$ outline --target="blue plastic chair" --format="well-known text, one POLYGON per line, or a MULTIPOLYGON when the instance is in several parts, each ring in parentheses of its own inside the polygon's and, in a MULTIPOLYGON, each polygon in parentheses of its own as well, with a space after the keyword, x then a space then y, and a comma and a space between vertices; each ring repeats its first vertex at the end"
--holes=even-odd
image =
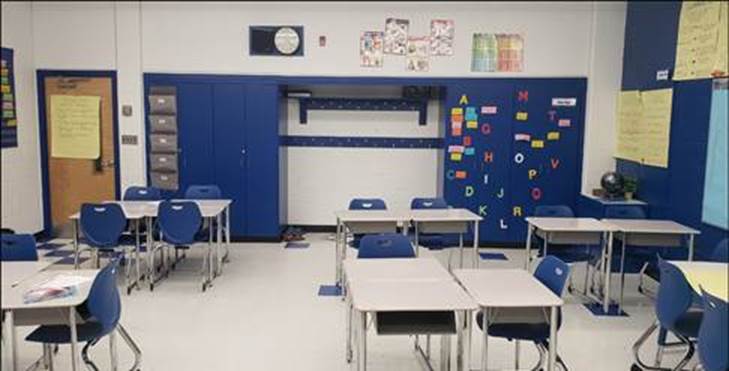
POLYGON ((160 189, 153 187, 130 186, 126 190, 123 197, 123 200, 130 201, 154 201, 161 200, 162 198, 160 189))
MULTIPOLYGON (((96 257, 97 267, 99 267, 99 259, 101 255, 105 255, 109 256, 120 252, 124 255, 127 246, 120 245, 120 239, 126 228, 126 218, 122 209, 118 204, 111 203, 97 204, 85 203, 81 205, 80 222, 81 231, 84 237, 83 240, 86 244, 97 251, 96 257)), ((75 256, 76 261, 81 250, 75 256)))
MULTIPOLYGON (((375 198, 355 198, 350 201, 349 206, 349 210, 386 210, 387 208, 385 201, 381 199, 375 198)), ((350 243, 350 246, 356 249, 359 248, 359 244, 363 234, 354 234, 353 239, 350 243)))
MULTIPOLYGON (((597 247, 593 247, 585 245, 580 246, 570 245, 559 245, 559 246, 549 249, 547 253, 554 256, 567 263, 573 263, 586 262, 586 267, 584 293, 587 294, 587 289, 588 279, 590 275, 590 262, 598 253, 595 251, 597 247)), ((565 205, 541 205, 535 207, 534 216, 539 217, 561 217, 568 218, 576 216, 571 208, 565 205)), ((533 242, 538 244, 537 250, 539 258, 545 256, 544 245, 544 240, 535 234, 533 237, 533 242)), ((571 285, 567 288, 571 293, 572 289, 571 285)))
POLYGON ((729 239, 725 238, 718 243, 714 250, 712 254, 711 261, 720 262, 724 262, 729 263, 729 239))
POLYGON ((705 371, 724 371, 729 370, 729 354, 727 350, 729 346, 729 323, 728 319, 729 313, 729 303, 713 296, 702 290, 702 294, 704 306, 704 313, 698 336, 698 345, 699 359, 705 371))
MULTIPOLYGON (((83 349, 83 361, 98 370, 88 356, 88 350, 102 338, 116 330, 119 323, 121 312, 121 301, 116 282, 118 259, 112 259, 109 264, 98 273, 90 289, 88 298, 82 306, 78 313, 83 313, 84 323, 76 325, 78 342, 87 342, 83 349)), ((25 338, 30 342, 42 343, 46 360, 52 362, 50 348, 51 344, 71 344, 70 327, 67 325, 44 325, 37 328, 25 338)), ((112 357, 112 362, 117 361, 112 357)))
MULTIPOLYGON (((418 240, 419 245, 423 246, 431 250, 440 250, 450 246, 454 240, 458 241, 458 236, 451 234, 429 233, 419 233, 418 240)), ((410 207, 412 210, 423 209, 447 209, 449 206, 444 198, 413 198, 410 207)))
POLYGON ((658 264, 661 279, 656 299, 655 308, 657 319, 633 345, 633 351, 636 362, 640 367, 649 368, 639 357, 640 348, 646 340, 658 327, 674 334, 680 342, 688 346, 688 350, 683 358, 674 369, 682 369, 691 358, 695 350, 694 344, 698 334, 703 315, 703 311, 693 306, 694 300, 694 292, 681 271, 674 265, 658 257, 658 264))
POLYGON ((191 185, 186 189, 184 197, 186 199, 222 199, 222 192, 220 188, 216 185, 191 185))
POLYGON ((413 247, 409 238, 401 234, 395 233, 386 233, 382 234, 372 234, 366 235, 361 239, 358 254, 358 258, 415 258, 415 253, 413 247))
MULTIPOLYGON (((197 241, 196 236, 202 225, 202 216, 197 203, 190 201, 162 201, 159 206, 157 222, 160 230, 161 238, 161 243, 153 249, 151 264, 154 268, 154 252, 161 248, 164 256, 164 247, 169 246, 175 249, 176 257, 173 266, 178 262, 177 253, 179 249, 188 249, 197 241)), ((203 259, 203 272, 208 268, 208 259, 212 259, 210 247, 203 259)), ((154 290, 154 285, 155 279, 153 278, 150 284, 150 290, 154 290)), ((203 283, 203 292, 206 288, 206 281, 204 278, 203 283)))
POLYGON ((33 236, 29 234, 2 234, 1 237, 0 261, 34 261, 38 260, 36 242, 33 236))
MULTIPOLYGON (((540 308, 532 308, 536 310, 528 312, 536 319, 527 323, 499 322, 498 312, 488 326, 488 335, 517 341, 524 340, 533 342, 539 351, 539 362, 537 366, 542 365, 549 346, 550 325, 547 313, 540 308)), ((567 284, 571 269, 569 265, 555 256, 547 255, 538 265, 533 276, 556 295, 561 297, 567 284)), ((557 329, 561 328, 562 317, 561 308, 557 308, 557 329)), ((479 328, 483 331, 483 318, 482 313, 478 312, 476 318, 479 328)), ((558 354, 557 361, 566 370, 568 369, 558 354)), ((519 355, 517 346, 516 363, 518 369, 519 355)))

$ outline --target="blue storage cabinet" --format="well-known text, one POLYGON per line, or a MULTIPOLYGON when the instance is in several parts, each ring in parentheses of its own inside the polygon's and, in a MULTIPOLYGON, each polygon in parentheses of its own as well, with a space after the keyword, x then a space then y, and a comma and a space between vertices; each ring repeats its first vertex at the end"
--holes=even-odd
POLYGON ((163 192, 166 198, 181 198, 188 186, 195 184, 215 184, 220 187, 224 197, 231 199, 231 236, 239 238, 276 239, 280 236, 282 216, 280 179, 279 132, 279 86, 274 83, 266 83, 242 77, 226 77, 194 75, 145 74, 145 92, 149 91, 150 86, 174 86, 177 91, 179 154, 179 190, 163 192))
POLYGON ((526 224, 522 218, 532 214, 537 204, 564 204, 576 209, 581 182, 582 148, 586 78, 567 79, 492 79, 474 80, 448 85, 445 100, 445 178, 444 194, 450 205, 457 207, 465 207, 483 216, 484 220, 480 223, 479 238, 481 242, 502 243, 510 244, 523 241, 526 235, 526 224), (460 160, 452 160, 448 145, 464 145, 465 137, 469 137, 474 155, 463 155, 460 160), (453 108, 462 108, 464 117, 460 136, 453 132, 453 108), (477 114, 476 128, 469 128, 465 117, 468 107, 474 107, 477 114), (574 98, 575 105, 553 105, 553 98, 574 98))

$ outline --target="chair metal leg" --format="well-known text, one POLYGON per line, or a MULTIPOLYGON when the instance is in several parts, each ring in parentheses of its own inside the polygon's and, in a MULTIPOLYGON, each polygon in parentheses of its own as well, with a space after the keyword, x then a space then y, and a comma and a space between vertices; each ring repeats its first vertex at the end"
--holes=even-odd
POLYGON ((110 357, 111 371, 118 371, 118 358, 116 344, 116 333, 117 332, 113 331, 109 334, 109 343, 110 357))
POLYGON ((52 344, 45 344, 44 342, 43 347, 43 361, 45 369, 52 371, 54 370, 53 359, 53 351, 51 348, 52 344))
POLYGON ((85 346, 83 347, 81 356, 84 363, 87 367, 87 369, 94 371, 100 371, 89 357, 88 354, 88 350, 99 340, 93 340, 88 342, 87 342, 85 346))
POLYGON ((682 343, 688 346, 687 352, 679 363, 673 368, 649 366, 640 359, 639 351, 641 346, 645 343, 652 333, 658 328, 659 324, 657 319, 639 338, 633 346, 633 351, 635 362, 631 369, 633 370, 638 369, 656 371, 669 371, 682 370, 685 365, 690 361, 695 351, 693 343, 688 339, 677 334, 674 334, 682 343))
POLYGON ((515 340, 515 370, 519 370, 520 366, 520 344, 519 340, 515 340))
POLYGON ((585 269, 586 269, 585 273, 583 291, 583 295, 587 297, 588 293, 588 283, 590 275, 590 262, 586 260, 585 265, 585 269))
POLYGON ((119 323, 116 329, 121 337, 127 344, 133 352, 135 359, 133 366, 130 369, 130 371, 140 371, 141 359, 142 354, 140 349, 130 336, 124 327, 119 323))
POLYGON ((545 358, 548 351, 548 350, 545 346, 541 344, 535 343, 536 347, 538 351, 539 357, 538 361, 536 365, 532 367, 531 371, 538 371, 542 370, 544 363, 545 358))
POLYGON ((450 371, 451 367, 450 368, 451 362, 451 335, 441 335, 441 346, 440 351, 441 349, 440 360, 440 371, 450 371))

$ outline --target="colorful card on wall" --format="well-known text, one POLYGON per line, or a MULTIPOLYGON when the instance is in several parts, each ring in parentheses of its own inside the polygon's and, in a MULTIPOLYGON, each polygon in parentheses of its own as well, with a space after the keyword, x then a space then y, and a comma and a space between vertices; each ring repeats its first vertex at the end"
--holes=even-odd
POLYGON ((15 102, 14 77, 14 71, 13 50, 8 48, 2 48, 0 62, 2 75, 0 83, 0 91, 2 94, 2 113, 0 116, 2 119, 0 128, 1 132, 1 143, 2 148, 17 146, 17 122, 15 102))
POLYGON ((405 55, 409 29, 409 20, 402 19, 388 18, 386 21, 384 36, 384 53, 388 54, 405 55))
POLYGON ((448 56, 453 55, 453 41, 455 36, 454 21, 452 20, 431 20, 430 35, 431 40, 430 45, 431 54, 435 56, 448 56))
POLYGON ((463 153, 465 148, 463 147, 465 146, 455 145, 451 145, 449 146, 448 147, 448 152, 451 153, 463 153))
POLYGON ((461 126, 453 126, 452 129, 452 133, 451 131, 452 136, 461 136, 462 134, 462 130, 461 126))
POLYGON ((459 107, 455 107, 451 109, 451 114, 452 116, 463 115, 463 108, 459 107))
POLYGON ((547 135, 547 140, 559 140, 560 138, 560 133, 558 132, 548 132, 547 135))
POLYGON ((497 107, 495 106, 482 106, 481 109, 481 113, 484 114, 496 114, 497 112, 497 107))
POLYGON ((496 36, 490 33, 473 33, 472 50, 472 57, 471 70, 474 72, 492 72, 496 71, 497 65, 497 58, 498 50, 496 36))
POLYGON ((464 136, 463 139, 463 146, 465 146, 467 147, 472 145, 472 138, 469 136, 464 136))
POLYGON ((478 128, 478 124, 477 121, 467 121, 466 125, 468 129, 476 129, 478 128))
POLYGON ((467 172, 465 171, 460 170, 455 172, 455 178, 458 179, 466 179, 467 177, 467 172))
POLYGON ((407 38, 406 59, 406 68, 408 71, 423 72, 428 71, 429 67, 429 48, 430 46, 428 37, 417 37, 411 36, 407 38))
POLYGON ((544 141, 542 140, 532 140, 531 145, 532 148, 544 148, 544 141))
POLYGON ((569 119, 559 119, 558 122, 558 126, 561 127, 570 127, 571 125, 571 120, 569 119))
POLYGON ((360 65, 363 67, 376 67, 378 68, 383 66, 384 54, 383 56, 384 47, 383 40, 384 36, 383 32, 365 31, 360 35, 360 65))
POLYGON ((467 147, 469 148, 465 148, 465 150, 464 154, 470 156, 475 154, 475 149, 472 147, 467 147))
POLYGON ((461 161, 462 157, 462 154, 460 153, 451 153, 450 156, 451 161, 461 161))
POLYGON ((521 72, 523 69, 523 46, 524 44, 522 36, 518 34, 497 34, 496 37, 498 49, 498 59, 497 70, 500 72, 521 72))
POLYGON ((528 113, 526 112, 517 112, 516 115, 516 120, 521 121, 527 121, 528 119, 528 113))
POLYGON ((478 119, 478 116, 475 107, 469 106, 470 107, 466 107, 465 120, 468 121, 474 121, 478 119))
POLYGON ((529 134, 519 133, 514 135, 514 140, 517 141, 527 141, 527 142, 531 141, 531 137, 529 134))
POLYGON ((562 106, 569 107, 576 106, 577 100, 577 98, 571 97, 572 98, 557 97, 556 98, 552 98, 552 106, 562 106))

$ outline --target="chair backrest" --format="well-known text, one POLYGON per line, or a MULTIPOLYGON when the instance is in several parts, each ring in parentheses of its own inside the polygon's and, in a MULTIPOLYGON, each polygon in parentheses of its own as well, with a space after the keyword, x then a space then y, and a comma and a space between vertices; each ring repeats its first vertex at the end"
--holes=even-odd
POLYGON ((118 264, 118 259, 112 259, 97 275, 92 284, 86 304, 86 307, 94 320, 102 325, 102 334, 105 335, 115 329, 120 318, 121 310, 121 301, 117 286, 116 279, 118 264))
POLYGON ((620 219, 646 219, 647 217, 644 210, 641 206, 633 205, 617 205, 613 206, 608 206, 605 211, 605 218, 620 219))
POLYGON ((221 189, 216 185, 192 185, 187 188, 184 198, 189 199, 222 199, 222 194, 221 189))
POLYGON ((658 265, 660 272, 660 283, 656 300, 656 313, 661 326, 672 331, 676 322, 690 307, 693 301, 693 291, 682 272, 674 265, 664 260, 658 255, 658 265))
POLYGON ((162 199, 160 189, 153 187, 130 186, 126 190, 123 197, 124 200, 135 201, 154 201, 162 199))
POLYGON ((33 236, 29 234, 1 234, 1 240, 0 261, 34 261, 38 260, 36 242, 33 236))
POLYGON ((359 244, 358 258, 414 258, 415 254, 410 239, 406 236, 396 233, 386 233, 382 234, 371 234, 363 236, 359 244))
POLYGON ((126 227, 126 218, 122 209, 118 204, 111 203, 97 204, 85 203, 81 205, 80 222, 81 229, 89 245, 93 247, 110 247, 117 246, 120 238, 126 227))
POLYGON ((565 205, 541 205, 535 207, 534 216, 541 217, 574 217, 574 213, 570 207, 565 205))
POLYGON ((707 293, 702 290, 703 301, 704 305, 704 312, 698 335, 698 348, 700 361, 705 371, 724 371, 729 370, 729 354, 726 349, 729 349, 729 324, 728 320, 729 310, 729 304, 726 302, 707 293))
POLYGON ((555 256, 547 255, 549 256, 544 257, 537 267, 534 273, 535 278, 551 290, 557 296, 561 297, 570 274, 570 266, 555 256))
POLYGON ((192 244, 195 240, 195 236, 202 224, 202 216, 199 207, 195 202, 189 201, 164 201, 160 203, 158 211, 158 221, 163 240, 169 243, 180 245, 192 244))
POLYGON ((414 198, 411 202, 410 209, 444 209, 448 208, 448 205, 444 198, 414 198))
POLYGON ((368 199, 362 198, 356 198, 351 200, 349 206, 349 210, 385 210, 387 209, 385 201, 381 199, 375 198, 368 199))
POLYGON ((725 238, 718 243, 714 250, 712 254, 711 260, 719 262, 725 262, 729 263, 729 239, 725 238))

